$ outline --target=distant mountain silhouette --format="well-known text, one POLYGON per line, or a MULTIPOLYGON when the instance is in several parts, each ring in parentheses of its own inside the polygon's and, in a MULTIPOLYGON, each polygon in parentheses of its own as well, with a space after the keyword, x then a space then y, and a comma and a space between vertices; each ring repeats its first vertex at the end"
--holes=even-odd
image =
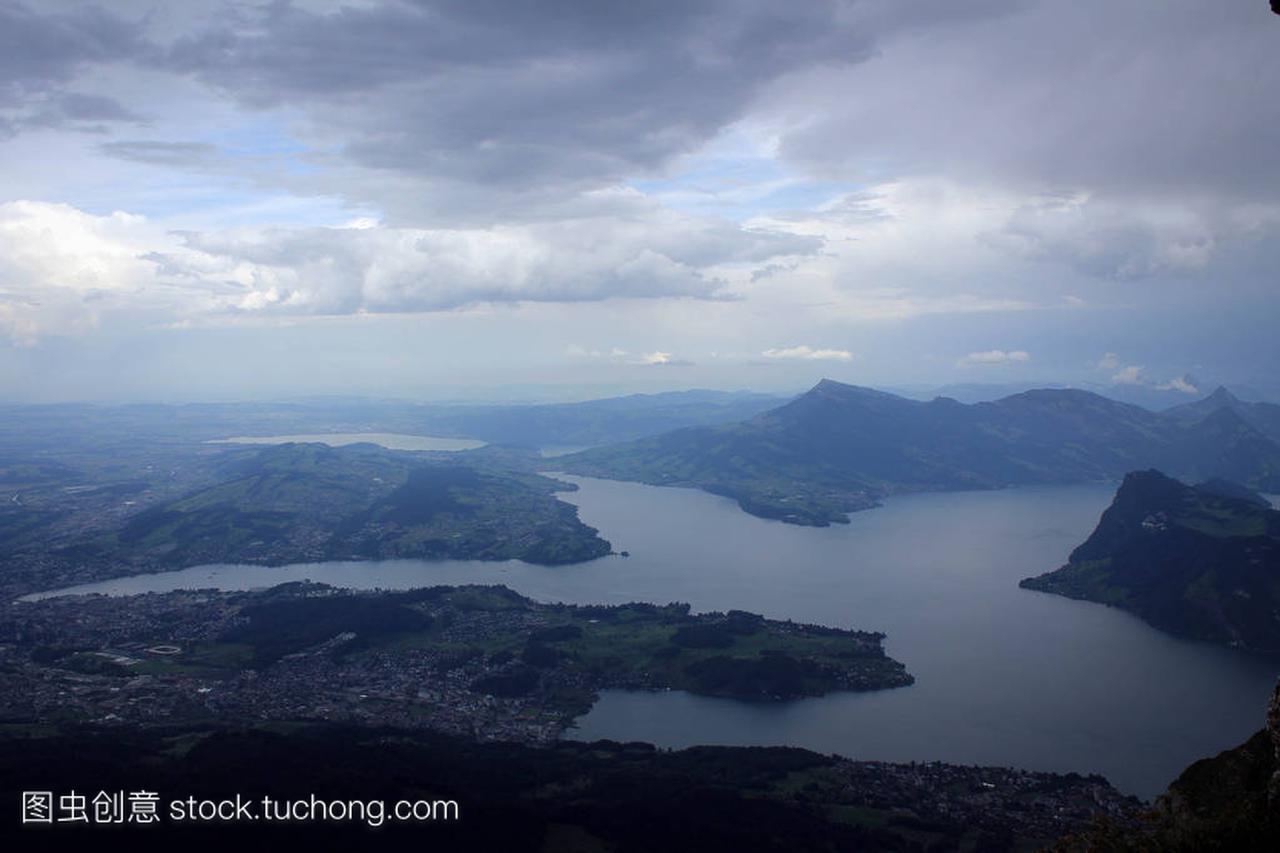
POLYGON ((1272 505, 1264 496, 1237 483, 1220 478, 1214 478, 1197 484, 1193 487, 1200 491, 1220 496, 1244 500, 1264 508, 1270 509, 1272 505))
POLYGON ((844 520, 847 512, 872 506, 884 495, 904 491, 995 488, 1014 485, 1115 480, 1135 468, 1156 467, 1195 479, 1226 478, 1266 491, 1280 490, 1280 442, 1270 435, 1274 405, 1242 403, 1224 391, 1167 413, 1157 413, 1077 389, 1031 390, 995 401, 966 405, 945 397, 923 402, 826 379, 793 401, 736 424, 683 429, 561 458, 556 466, 570 472, 664 485, 691 486, 736 498, 746 511, 795 523, 820 525, 844 520))
POLYGON ((1217 411, 1225 409, 1233 412, 1250 425, 1274 441, 1280 442, 1280 406, 1272 403, 1251 403, 1240 400, 1225 388, 1220 386, 1209 396, 1197 401, 1185 404, 1166 410, 1163 414, 1171 418, 1187 423, 1198 421, 1217 411))

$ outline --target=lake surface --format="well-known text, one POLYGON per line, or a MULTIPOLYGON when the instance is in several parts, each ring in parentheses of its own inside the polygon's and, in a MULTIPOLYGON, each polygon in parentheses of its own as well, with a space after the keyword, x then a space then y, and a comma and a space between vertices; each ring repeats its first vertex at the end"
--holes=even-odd
POLYGON ((270 445, 290 443, 320 443, 335 447, 361 443, 371 443, 395 450, 416 451, 443 451, 452 452, 475 449, 484 446, 484 442, 468 439, 449 438, 388 433, 326 433, 322 434, 310 434, 267 436, 241 436, 212 440, 207 443, 257 444, 270 445))
POLYGON ((503 583, 537 599, 584 603, 688 601, 696 610, 741 608, 772 617, 887 632, 886 648, 918 678, 913 687, 865 694, 843 694, 779 704, 755 704, 683 694, 608 692, 568 737, 644 740, 671 747, 699 744, 789 744, 866 759, 1009 765, 1038 770, 1100 772, 1125 791, 1149 798, 1159 792, 1190 762, 1236 745, 1262 726, 1265 703, 1280 669, 1280 659, 1174 639, 1117 610, 1017 588, 1018 579, 1058 567, 1092 530, 1115 490, 1107 485, 902 496, 832 528, 804 528, 753 518, 728 500, 700 492, 565 476, 581 489, 562 496, 580 507, 580 516, 631 558, 609 557, 564 568, 474 561, 331 563, 283 567, 217 566, 115 580, 73 589, 123 594, 186 587, 252 588, 302 578, 348 586, 402 588, 438 583, 503 583))

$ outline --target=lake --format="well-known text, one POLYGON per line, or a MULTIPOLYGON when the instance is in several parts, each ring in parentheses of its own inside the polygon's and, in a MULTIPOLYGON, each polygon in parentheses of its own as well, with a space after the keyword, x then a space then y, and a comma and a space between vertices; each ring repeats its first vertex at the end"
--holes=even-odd
POLYGON ((1040 770, 1102 773, 1125 792, 1151 798, 1192 761, 1235 745, 1261 727, 1266 699, 1280 670, 1280 659, 1171 638, 1121 611, 1017 588, 1018 579, 1056 568, 1091 531, 1115 490, 1113 486, 1054 487, 902 496, 830 528, 803 528, 748 516, 732 502, 706 493, 566 476, 581 489, 562 495, 618 549, 632 553, 559 568, 506 563, 396 561, 310 564, 284 567, 212 566, 87 585, 74 590, 125 593, 195 586, 247 589, 300 578, 359 587, 402 588, 437 583, 503 583, 536 599, 572 602, 686 601, 698 610, 741 608, 771 617, 887 632, 886 648, 918 678, 913 687, 776 704, 755 704, 683 694, 608 692, 567 737, 644 740, 671 747, 695 744, 789 744, 866 759, 1009 765, 1040 770))
POLYGON ((290 443, 320 443, 335 447, 361 443, 369 443, 395 450, 412 451, 439 451, 454 452, 474 449, 484 446, 484 442, 468 439, 386 433, 325 433, 313 434, 262 436, 241 436, 212 440, 206 443, 217 444, 257 444, 270 445, 290 443))

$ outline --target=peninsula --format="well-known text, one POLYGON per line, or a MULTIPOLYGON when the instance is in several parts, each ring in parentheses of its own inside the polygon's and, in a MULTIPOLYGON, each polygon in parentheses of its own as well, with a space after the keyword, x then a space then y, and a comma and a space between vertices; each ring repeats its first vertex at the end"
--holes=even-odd
POLYGON ((580 606, 536 603, 500 586, 431 587, 401 592, 353 592, 317 584, 293 583, 255 592, 187 591, 126 597, 72 596, 9 604, 0 615, 0 718, 149 723, 219 719, 303 719, 383 725, 534 743, 551 741, 592 705, 601 688, 680 689, 704 695, 768 701, 905 686, 914 682, 902 664, 884 654, 882 634, 771 620, 745 612, 691 614, 688 605, 580 606))
POLYGON ((1023 588, 1108 604, 1130 611, 1156 627, 1179 636, 1268 651, 1280 651, 1280 514, 1264 499, 1237 484, 1215 481, 1191 487, 1152 469, 1128 474, 1090 537, 1071 553, 1068 563, 1057 570, 1020 582, 1023 588))

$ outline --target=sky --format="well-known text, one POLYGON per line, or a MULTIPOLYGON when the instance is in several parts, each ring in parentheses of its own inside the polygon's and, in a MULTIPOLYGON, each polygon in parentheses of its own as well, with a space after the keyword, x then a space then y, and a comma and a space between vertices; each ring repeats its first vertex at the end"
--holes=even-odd
POLYGON ((881 387, 1064 384, 1190 400, 1221 383, 1280 398, 1280 96, 1280 19, 1265 0, 931 0, 536 0, 222 0, 0 3, 0 401, 178 401, 288 398, 332 394, 421 399, 562 399, 687 387, 796 391, 823 377, 881 387))

